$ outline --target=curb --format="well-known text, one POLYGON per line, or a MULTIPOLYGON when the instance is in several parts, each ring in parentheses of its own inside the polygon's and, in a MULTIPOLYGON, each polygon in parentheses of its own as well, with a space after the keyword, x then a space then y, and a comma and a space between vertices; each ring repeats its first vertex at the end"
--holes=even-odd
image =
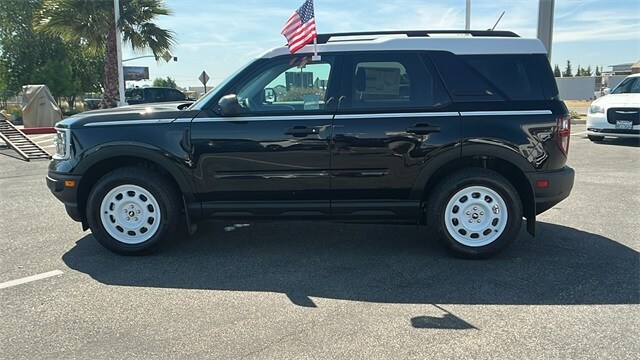
POLYGON ((27 135, 48 134, 52 134, 56 132, 54 128, 52 127, 40 127, 36 128, 26 128, 20 129, 23 133, 27 135))
POLYGON ((586 120, 582 119, 571 119, 570 121, 572 125, 582 125, 586 124, 586 120))

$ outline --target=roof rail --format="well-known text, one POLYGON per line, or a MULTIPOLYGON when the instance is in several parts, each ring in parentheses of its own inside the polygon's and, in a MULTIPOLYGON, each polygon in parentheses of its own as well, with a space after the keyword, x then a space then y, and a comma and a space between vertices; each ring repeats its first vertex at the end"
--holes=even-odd
POLYGON ((393 31, 382 31, 339 33, 317 34, 317 43, 322 44, 327 43, 330 39, 338 37, 361 36, 368 36, 373 35, 377 36, 392 35, 405 35, 408 37, 429 37, 430 35, 441 34, 457 34, 468 35, 476 37, 518 37, 520 36, 510 31, 473 30, 414 30, 410 31, 402 30, 397 30, 393 31))

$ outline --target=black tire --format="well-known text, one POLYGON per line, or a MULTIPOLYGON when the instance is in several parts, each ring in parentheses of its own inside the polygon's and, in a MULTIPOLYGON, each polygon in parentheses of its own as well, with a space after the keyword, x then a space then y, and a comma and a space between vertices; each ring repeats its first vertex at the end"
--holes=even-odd
POLYGON ((604 140, 604 136, 599 136, 589 135, 587 136, 590 141, 597 142, 604 140))
POLYGON ((151 253, 155 251, 172 236, 178 225, 181 215, 181 201, 177 189, 159 173, 147 168, 138 166, 121 168, 111 171, 98 180, 89 194, 87 204, 87 220, 93 234, 100 244, 114 253, 125 255, 142 255, 151 253))
POLYGON ((427 202, 427 225, 430 231, 449 252, 456 256, 469 259, 478 259, 491 257, 501 251, 516 238, 522 223, 522 204, 517 191, 511 183, 501 175, 493 171, 480 168, 472 168, 458 171, 448 176, 437 185, 427 202), (452 205, 448 214, 447 205, 452 205), (504 218, 504 211, 506 211, 506 222, 504 218))

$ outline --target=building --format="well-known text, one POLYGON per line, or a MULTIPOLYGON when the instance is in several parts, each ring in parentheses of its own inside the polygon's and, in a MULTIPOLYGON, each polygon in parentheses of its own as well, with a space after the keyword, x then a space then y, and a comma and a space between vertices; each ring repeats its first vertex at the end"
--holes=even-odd
POLYGON ((634 63, 622 63, 624 64, 611 65, 609 66, 613 69, 611 71, 612 75, 630 75, 632 72, 632 66, 634 66, 634 63))

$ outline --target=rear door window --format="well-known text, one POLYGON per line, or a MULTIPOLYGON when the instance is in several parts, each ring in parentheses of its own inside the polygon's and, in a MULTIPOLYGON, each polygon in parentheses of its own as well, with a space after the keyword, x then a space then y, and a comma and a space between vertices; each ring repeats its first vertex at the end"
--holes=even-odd
POLYGON ((346 88, 343 92, 349 94, 351 107, 355 109, 387 109, 392 110, 400 108, 432 108, 441 106, 448 101, 440 87, 417 53, 382 53, 378 54, 359 54, 352 57, 352 67, 346 70, 347 80, 344 84, 346 88))

